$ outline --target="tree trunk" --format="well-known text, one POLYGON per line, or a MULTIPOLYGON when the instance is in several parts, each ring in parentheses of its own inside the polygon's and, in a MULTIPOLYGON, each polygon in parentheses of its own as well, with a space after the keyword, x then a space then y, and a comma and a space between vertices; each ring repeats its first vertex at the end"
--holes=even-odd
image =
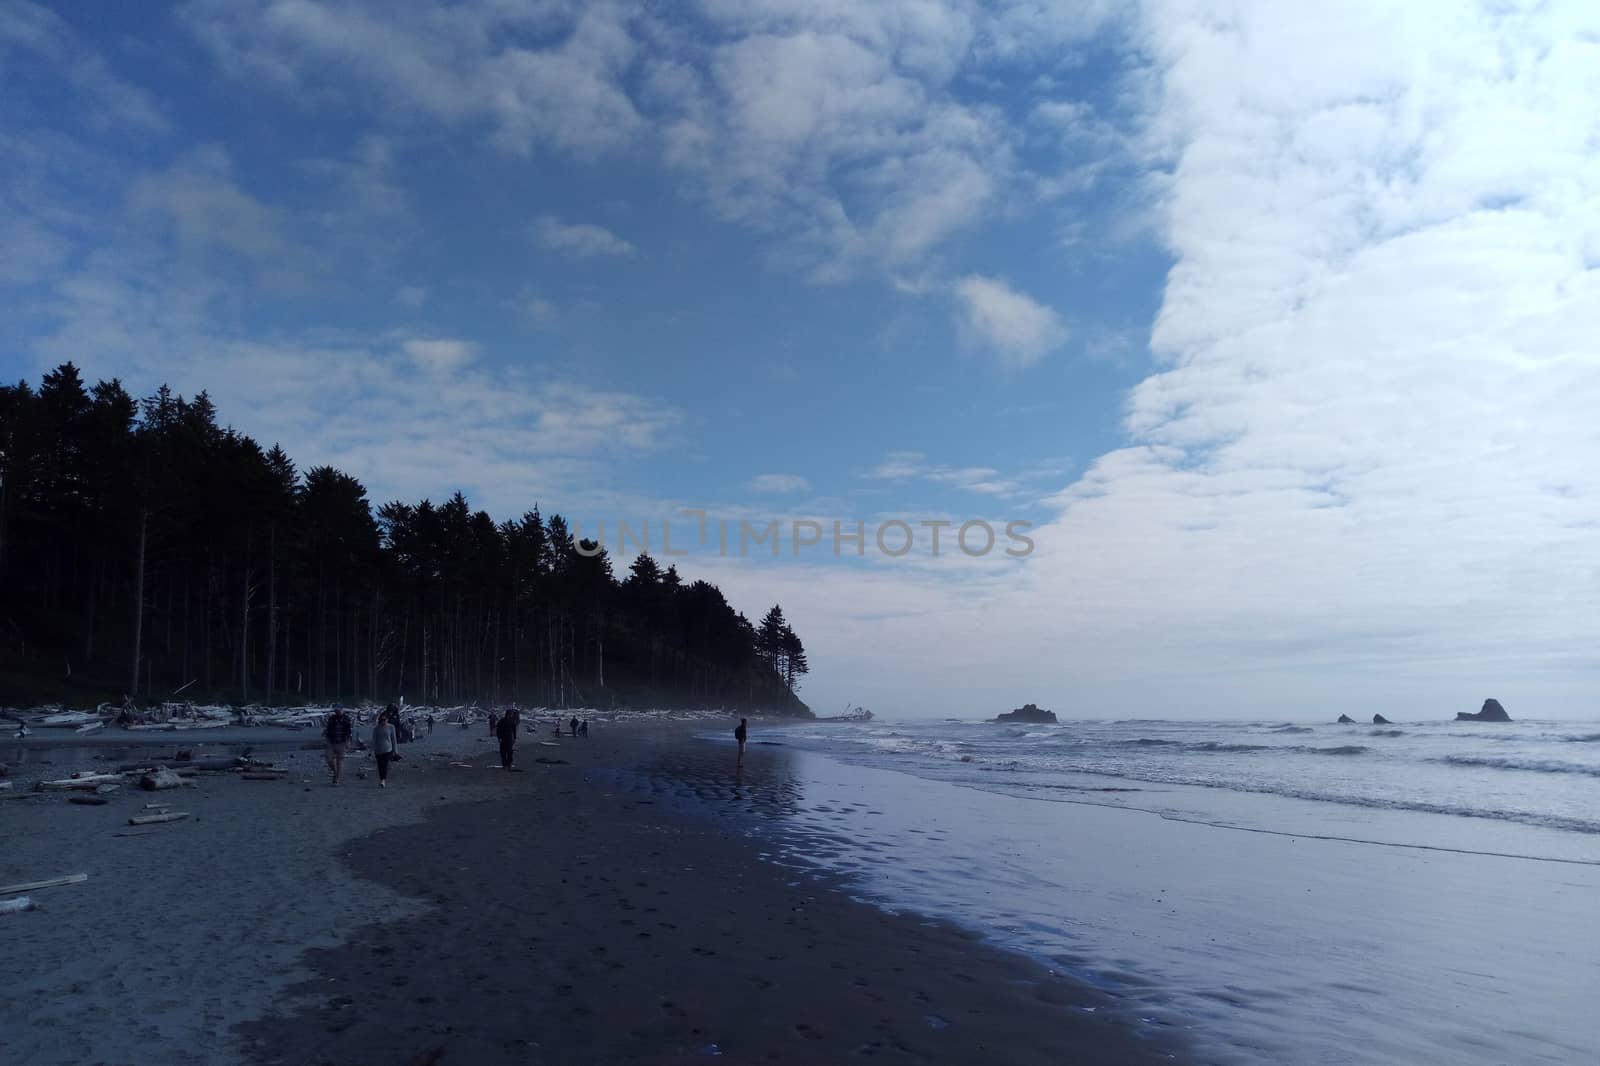
POLYGON ((140 515, 139 534, 136 564, 134 595, 134 618, 129 692, 130 696, 136 694, 138 690, 142 645, 143 605, 146 551, 149 509, 142 509, 140 515))
POLYGON ((241 612, 240 653, 240 699, 242 704, 248 702, 249 661, 248 657, 249 637, 249 616, 252 593, 248 560, 248 539, 246 545, 246 560, 243 570, 243 582, 241 612))
POLYGON ((274 522, 269 529, 269 565, 268 640, 266 670, 266 684, 265 701, 269 706, 272 701, 274 670, 276 663, 278 614, 277 607, 275 575, 275 540, 276 526, 274 522))

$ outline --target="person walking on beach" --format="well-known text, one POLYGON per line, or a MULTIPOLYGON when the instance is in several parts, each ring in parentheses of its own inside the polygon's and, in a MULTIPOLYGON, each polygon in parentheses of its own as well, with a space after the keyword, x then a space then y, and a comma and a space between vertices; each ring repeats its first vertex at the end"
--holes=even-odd
POLYGON ((496 733, 499 744, 500 757, 503 770, 513 770, 515 745, 520 719, 520 713, 513 707, 505 712, 498 720, 496 733))
POLYGON ((587 721, 586 719, 579 722, 579 735, 582 737, 587 738, 589 730, 587 721))
POLYGON ((335 704, 324 728, 324 737, 326 744, 326 759, 331 775, 331 784, 337 785, 341 774, 344 757, 353 733, 352 721, 342 705, 335 704))
POLYGON ((385 787, 390 765, 395 756, 396 746, 396 732, 394 724, 387 713, 379 716, 372 733, 372 747, 376 761, 380 787, 385 787))
POLYGON ((738 761, 741 765, 744 757, 747 739, 747 718, 741 718, 740 723, 735 729, 734 734, 738 748, 738 761))
POLYGON ((570 720, 569 725, 571 732, 571 736, 576 737, 577 736, 578 720, 575 715, 570 720))

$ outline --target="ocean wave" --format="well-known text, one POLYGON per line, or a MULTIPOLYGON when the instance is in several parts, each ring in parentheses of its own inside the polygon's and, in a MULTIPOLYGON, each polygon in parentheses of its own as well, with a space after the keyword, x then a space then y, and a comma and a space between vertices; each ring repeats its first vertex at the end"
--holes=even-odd
POLYGON ((1574 735, 1564 735, 1559 738, 1560 742, 1577 743, 1600 742, 1600 733, 1590 733, 1592 734, 1574 735))
POLYGON ((1556 760, 1522 759, 1511 757, 1483 757, 1450 755, 1432 761, 1445 764, 1468 767, 1526 771, 1539 773, 1572 774, 1600 777, 1600 767, 1564 762, 1556 760))
POLYGON ((1333 747, 1320 747, 1298 746, 1289 750, 1310 754, 1341 755, 1356 755, 1363 754, 1369 751, 1369 747, 1358 745, 1345 745, 1333 747))
POLYGON ((1284 734, 1307 733, 1315 731, 1312 727, 1308 727, 1289 724, 1284 724, 1271 729, 1270 732, 1284 734))
POLYGON ((1393 729, 1391 730, 1373 730, 1368 734, 1372 736, 1391 737, 1396 737, 1404 735, 1404 730, 1393 729))
POLYGON ((1261 751, 1285 750, 1277 746, 1217 742, 1209 741, 1187 746, 1189 750, 1222 753, 1241 753, 1261 751))

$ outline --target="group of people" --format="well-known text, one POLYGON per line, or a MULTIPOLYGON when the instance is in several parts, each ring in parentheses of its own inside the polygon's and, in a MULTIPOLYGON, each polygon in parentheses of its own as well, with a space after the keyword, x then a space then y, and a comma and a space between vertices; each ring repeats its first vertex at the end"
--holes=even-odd
MULTIPOLYGON (((399 758, 398 749, 402 727, 399 707, 390 703, 378 716, 372 729, 370 746, 375 758, 380 786, 385 788, 391 763, 399 758)), ((326 758, 333 786, 339 784, 346 754, 354 737, 354 720, 343 705, 335 704, 324 726, 323 734, 326 746, 326 758)))
MULTIPOLYGON (((400 758, 398 748, 399 742, 415 740, 416 726, 410 722, 403 722, 398 706, 390 703, 378 716, 371 732, 370 747, 376 761, 379 786, 385 788, 391 764, 400 758)), ((341 778, 344 759, 355 737, 355 721, 343 705, 335 704, 324 726, 323 735, 326 747, 326 757, 332 784, 337 785, 341 778)), ((502 769, 514 770, 515 749, 521 723, 520 710, 513 705, 504 711, 491 713, 488 722, 490 734, 497 740, 502 769)), ((589 723, 574 716, 567 724, 572 737, 588 737, 589 723)), ((423 720, 430 735, 433 731, 434 718, 430 712, 423 720)), ((555 734, 562 735, 562 723, 558 718, 555 723, 555 734)))

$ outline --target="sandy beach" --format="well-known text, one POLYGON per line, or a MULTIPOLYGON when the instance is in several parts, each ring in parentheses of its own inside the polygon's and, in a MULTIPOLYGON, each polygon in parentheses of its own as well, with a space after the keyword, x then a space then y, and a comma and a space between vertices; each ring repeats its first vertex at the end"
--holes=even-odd
POLYGON ((354 760, 345 785, 329 788, 318 751, 256 751, 292 769, 287 781, 243 781, 234 773, 161 795, 123 788, 104 806, 72 807, 61 794, 0 804, 0 882, 87 872, 88 882, 34 893, 41 909, 0 919, 0 941, 11 964, 10 992, 0 1004, 0 1058, 9 1063, 349 1063, 842 1062, 1010 1063, 1188 1061, 1183 1044, 1120 1015, 1117 998, 1061 977, 952 926, 859 903, 834 880, 765 861, 742 825, 784 805, 787 786, 776 751, 753 745, 738 775, 727 752, 692 737, 695 728, 630 725, 580 740, 523 739, 516 773, 501 772, 487 735, 450 728, 407 748, 388 789, 377 789, 368 761, 354 760), (191 820, 130 831, 126 819, 154 799, 193 813, 191 820), (720 789, 730 801, 719 819, 693 814, 674 800, 685 779, 699 796, 720 789))

